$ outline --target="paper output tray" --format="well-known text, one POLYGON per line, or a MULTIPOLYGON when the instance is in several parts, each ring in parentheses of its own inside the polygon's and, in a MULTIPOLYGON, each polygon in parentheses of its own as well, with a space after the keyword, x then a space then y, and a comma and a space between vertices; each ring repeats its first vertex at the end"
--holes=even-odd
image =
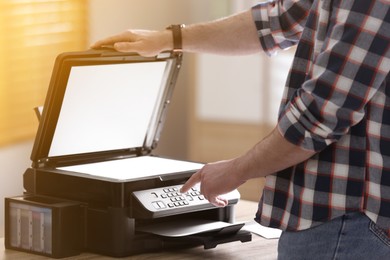
POLYGON ((165 246, 170 247, 177 247, 181 245, 185 246, 198 245, 203 245, 205 249, 210 249, 215 247, 220 244, 236 241, 246 242, 251 241, 251 233, 240 229, 246 224, 242 223, 237 223, 233 224, 219 221, 195 220, 188 220, 181 222, 169 222, 153 224, 145 227, 137 228, 137 231, 159 236, 165 242, 165 246))
POLYGON ((188 236, 184 238, 165 238, 165 246, 170 248, 169 243, 172 243, 172 247, 178 248, 180 244, 192 246, 190 245, 196 245, 203 244, 204 249, 211 249, 217 247, 217 245, 232 242, 239 241, 243 243, 251 241, 251 233, 247 231, 240 230, 235 233, 228 233, 223 235, 219 234, 212 235, 208 233, 201 234, 188 236))

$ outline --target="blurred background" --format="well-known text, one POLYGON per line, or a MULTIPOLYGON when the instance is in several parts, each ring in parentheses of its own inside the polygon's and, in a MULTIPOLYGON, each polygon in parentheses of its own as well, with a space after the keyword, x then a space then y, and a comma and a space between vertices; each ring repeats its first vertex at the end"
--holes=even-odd
MULTIPOLYGON (((167 0, 161 1, 141 0, 2 0, 0 4, 0 172, 0 237, 4 237, 4 197, 15 196, 23 193, 23 185, 22 176, 26 168, 31 165, 30 155, 38 122, 33 110, 34 107, 43 105, 55 58, 61 52, 85 50, 89 45, 97 40, 130 28, 160 30, 171 24, 201 22, 229 15, 249 8, 259 1, 214 0, 167 0)), ((293 49, 270 58, 263 54, 238 57, 188 54, 184 55, 184 65, 179 77, 161 140, 155 154, 181 159, 208 162, 230 158, 240 155, 250 148, 269 132, 275 126, 279 102, 289 66, 293 55, 293 49)), ((239 188, 244 199, 259 200, 264 180, 260 178, 248 182, 239 188)))

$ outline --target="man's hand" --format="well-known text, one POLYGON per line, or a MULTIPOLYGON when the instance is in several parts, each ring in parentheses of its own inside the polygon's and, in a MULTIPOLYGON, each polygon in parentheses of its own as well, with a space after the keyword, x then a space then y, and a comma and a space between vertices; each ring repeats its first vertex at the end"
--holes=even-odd
MULTIPOLYGON (((261 47, 256 28, 252 18, 251 9, 247 11, 221 19, 209 22, 189 25, 182 29, 182 46, 183 52, 200 53, 206 53, 226 55, 246 55, 261 52, 261 47)), ((172 30, 167 29, 160 31, 138 30, 129 30, 119 34, 101 40, 93 44, 91 48, 98 48, 108 46, 112 46, 115 50, 123 52, 135 52, 143 56, 155 56, 164 51, 169 51, 173 50, 173 39, 172 30)))
POLYGON ((164 51, 171 50, 173 49, 173 44, 172 31, 170 30, 159 31, 137 30, 129 30, 124 32, 101 40, 95 43, 90 47, 95 49, 107 46, 112 46, 116 50, 122 52, 135 52, 142 56, 149 57, 155 56, 164 51))
POLYGON ((297 164, 308 159, 317 152, 305 150, 287 141, 280 133, 276 127, 273 132, 257 144, 245 154, 232 160, 222 161, 205 165, 202 169, 193 175, 182 187, 181 192, 185 194, 191 187, 200 182, 201 193, 213 204, 217 206, 226 206, 227 201, 218 196, 233 190, 250 179, 258 177, 264 177, 297 164))
POLYGON ((188 191, 191 187, 200 182, 200 190, 201 192, 209 202, 218 207, 223 207, 229 204, 227 200, 220 196, 229 192, 235 189, 239 186, 245 182, 237 178, 237 168, 234 159, 231 160, 223 161, 207 164, 200 170, 196 173, 192 175, 190 179, 185 183, 181 189, 181 192, 184 193, 188 191))

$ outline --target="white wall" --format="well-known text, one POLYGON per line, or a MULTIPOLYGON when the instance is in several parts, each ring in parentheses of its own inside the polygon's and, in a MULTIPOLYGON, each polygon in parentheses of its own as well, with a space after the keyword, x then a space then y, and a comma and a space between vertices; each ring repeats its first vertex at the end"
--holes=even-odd
POLYGON ((30 142, 25 142, 8 147, 4 147, 0 149, 0 167, 1 165, 0 175, 0 237, 4 237, 4 197, 16 196, 22 194, 23 190, 23 184, 22 175, 26 169, 26 168, 30 166, 30 153, 32 145, 32 141, 28 141, 30 142))
MULTIPOLYGON (((230 11, 229 3, 234 0, 190 0, 186 1, 178 0, 166 0, 162 1, 148 0, 90 0, 89 10, 90 14, 90 41, 91 43, 103 37, 117 33, 129 28, 156 29, 161 29, 170 24, 177 23, 189 23, 202 21, 221 16, 230 11)), ((191 72, 188 64, 183 64, 185 65, 178 80, 169 114, 157 152, 163 155, 186 158, 187 128, 186 106, 188 96, 186 91, 187 79, 187 75, 191 72)), ((0 237, 4 237, 4 197, 19 195, 23 193, 22 176, 26 168, 30 166, 30 162, 29 158, 32 146, 32 141, 18 144, 13 146, 0 148, 0 237)))
MULTIPOLYGON (((114 0, 110 1, 104 0, 89 0, 90 4, 90 36, 92 42, 103 37, 130 29, 148 29, 157 30, 162 29, 171 24, 185 23, 186 24, 197 22, 206 21, 226 15, 230 13, 238 8, 235 0, 185 0, 166 0, 162 1, 148 0, 114 0)), ((243 7, 241 3, 240 9, 243 7)))
MULTIPOLYGON (((271 58, 262 53, 244 56, 223 56, 204 54, 197 56, 197 61, 195 65, 197 73, 195 89, 196 89, 195 111, 198 119, 209 122, 225 122, 249 124, 268 124, 272 125, 276 123, 277 115, 282 94, 290 65, 293 57, 294 51, 282 51, 276 56, 271 58), (223 77, 219 77, 215 75, 223 75, 223 77)), ((227 14, 243 11, 262 1, 256 0, 249 0, 245 1, 232 1, 227 14)))

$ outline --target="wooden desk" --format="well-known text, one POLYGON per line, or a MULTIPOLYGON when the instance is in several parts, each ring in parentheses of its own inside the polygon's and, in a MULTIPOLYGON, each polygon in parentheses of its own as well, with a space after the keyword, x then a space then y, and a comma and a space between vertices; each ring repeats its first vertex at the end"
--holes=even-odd
MULTIPOLYGON (((213 249, 204 250, 202 246, 188 249, 170 251, 166 251, 155 253, 147 253, 119 259, 159 259, 179 260, 186 259, 241 259, 245 260, 250 259, 264 259, 268 260, 277 258, 277 239, 268 240, 256 235, 252 235, 252 241, 244 243, 239 242, 235 242, 219 245, 213 249)), ((34 260, 51 259, 46 257, 10 250, 4 250, 4 238, 0 238, 0 260, 34 260)), ((252 220, 257 208, 257 203, 248 201, 241 200, 236 207, 236 221, 247 221, 252 220)), ((118 259, 110 257, 98 255, 90 253, 83 253, 83 254, 65 259, 89 260, 108 259, 118 259)))

